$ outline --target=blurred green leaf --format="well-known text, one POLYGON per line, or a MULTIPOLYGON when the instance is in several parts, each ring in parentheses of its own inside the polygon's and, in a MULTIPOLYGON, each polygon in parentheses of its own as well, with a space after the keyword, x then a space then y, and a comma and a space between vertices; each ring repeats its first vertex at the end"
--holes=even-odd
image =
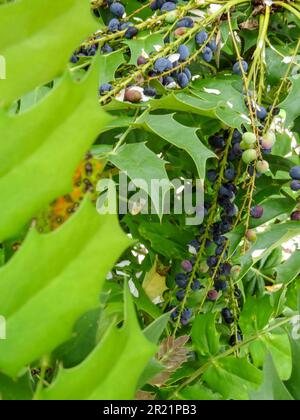
POLYGON ((92 18, 88 6, 89 0, 66 0, 62 1, 44 0, 22 0, 1 5, 0 24, 0 53, 5 57, 7 78, 0 83, 0 105, 8 105, 14 100, 18 99, 24 94, 32 90, 37 86, 47 83, 62 73, 72 53, 84 39, 97 30, 97 24, 92 18), (66 30, 66 21, 72 23, 66 30), (28 65, 23 65, 25 56, 28 65), (14 30, 10 30, 13 22, 14 30))

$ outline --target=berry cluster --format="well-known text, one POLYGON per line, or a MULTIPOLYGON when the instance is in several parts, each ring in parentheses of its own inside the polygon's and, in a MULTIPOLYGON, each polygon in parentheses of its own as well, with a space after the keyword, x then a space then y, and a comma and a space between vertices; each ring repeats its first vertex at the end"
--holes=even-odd
MULTIPOLYGON (((182 302, 185 299, 186 295, 189 291, 189 289, 195 292, 203 287, 197 277, 199 277, 199 273, 194 271, 196 260, 193 256, 191 259, 182 261, 181 266, 183 272, 176 274, 175 278, 176 288, 176 298, 178 302, 182 302)), ((184 308, 180 314, 180 310, 178 307, 172 312, 171 316, 173 320, 177 320, 180 315, 180 321, 182 325, 187 325, 191 318, 193 313, 191 308, 184 308)), ((190 246, 195 247, 198 251, 200 246, 197 240, 191 242, 190 246)))
POLYGON ((298 192, 300 189, 300 166, 294 166, 290 171, 290 175, 292 179, 291 185, 291 189, 296 192, 298 192))
MULTIPOLYGON (((134 80, 128 83, 122 99, 134 103, 146 101, 157 96, 157 90, 150 84, 152 79, 157 79, 167 89, 185 89, 193 79, 191 71, 188 65, 200 55, 206 64, 211 62, 217 49, 217 44, 213 34, 209 35, 205 30, 189 32, 195 27, 195 21, 192 17, 186 16, 182 17, 182 3, 179 10, 178 0, 154 0, 149 6, 155 13, 153 20, 153 25, 171 24, 174 29, 172 33, 168 32, 164 39, 167 51, 164 57, 160 51, 154 49, 150 54, 143 51, 136 64, 141 76, 138 85, 140 89, 144 83, 143 91, 134 86, 134 80), (183 36, 183 43, 179 44, 177 40, 183 36), (190 41, 194 36, 194 46, 190 41), (156 15, 162 19, 154 19, 156 15)), ((122 41, 122 38, 131 39, 137 36, 140 29, 146 28, 147 21, 135 25, 127 18, 125 6, 121 2, 113 0, 108 0, 101 6, 110 11, 111 17, 107 23, 107 32, 101 34, 97 33, 94 38, 95 44, 82 47, 71 56, 71 63, 77 63, 81 56, 94 56, 97 50, 96 44, 101 43, 101 53, 109 54, 116 48, 114 40, 122 41)), ((100 96, 104 96, 115 89, 111 83, 103 83, 99 89, 100 96)), ((115 96, 120 93, 114 91, 110 96, 115 96)), ((189 10, 186 8, 185 13, 189 10)))

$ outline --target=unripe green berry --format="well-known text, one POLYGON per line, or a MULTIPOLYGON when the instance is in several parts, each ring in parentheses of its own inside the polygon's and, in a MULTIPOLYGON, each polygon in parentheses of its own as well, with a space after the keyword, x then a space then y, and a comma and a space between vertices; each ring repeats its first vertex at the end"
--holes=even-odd
POLYGON ((203 263, 202 261, 199 267, 199 271, 204 274, 208 272, 209 270, 209 268, 206 262, 207 261, 203 261, 203 263))
POLYGON ((242 141, 248 145, 255 145, 257 140, 255 134, 251 132, 247 132, 243 134, 242 141))
POLYGON ((269 171, 270 167, 269 168, 269 163, 267 161, 263 160, 264 161, 258 161, 256 165, 256 169, 259 174, 264 174, 269 171))
POLYGON ((165 21, 170 24, 172 24, 177 20, 178 16, 178 14, 176 10, 172 11, 166 14, 165 21))
POLYGON ((233 266, 231 270, 231 276, 233 280, 237 280, 239 278, 241 271, 241 266, 240 266, 236 265, 238 266, 233 266))
POLYGON ((257 144, 251 144, 247 143, 244 141, 243 140, 240 144, 240 145, 242 149, 243 150, 254 149, 256 145, 257 144))
POLYGON ((262 147, 265 149, 272 149, 272 148, 276 142, 276 136, 274 132, 275 131, 270 130, 263 136, 262 141, 262 147))
POLYGON ((255 231, 253 230, 248 230, 246 233, 246 238, 251 242, 256 242, 257 238, 257 235, 255 231))
POLYGON ((248 164, 252 163, 253 162, 257 159, 257 154, 256 150, 252 149, 251 150, 247 150, 243 152, 242 158, 245 163, 248 164))

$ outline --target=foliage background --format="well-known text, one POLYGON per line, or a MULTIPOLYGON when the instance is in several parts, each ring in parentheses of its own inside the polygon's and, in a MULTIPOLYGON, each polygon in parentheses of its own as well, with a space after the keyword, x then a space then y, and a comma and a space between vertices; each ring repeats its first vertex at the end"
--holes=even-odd
MULTIPOLYGON (((299 399, 299 343, 290 337, 290 321, 298 314, 299 252, 291 241, 293 255, 287 260, 283 257, 287 242, 300 235, 299 221, 290 221, 290 214, 297 209, 299 196, 291 191, 288 171, 299 162, 298 148, 299 140, 299 2, 272 2, 282 10, 269 16, 270 7, 266 5, 258 17, 253 16, 257 2, 243 1, 221 2, 224 14, 231 13, 231 20, 220 19, 220 10, 197 22, 196 28, 183 37, 164 44, 163 37, 172 27, 145 7, 137 15, 144 19, 138 38, 127 40, 120 34, 106 34, 107 8, 93 18, 88 0, 18 0, 0 5, 0 51, 7 63, 7 80, 0 80, 0 128, 1 136, 0 191, 1 195, 0 218, 1 261, 0 280, 0 312, 7 320, 7 340, 0 340, 0 390, 2 399, 131 399, 135 398, 180 399, 299 399), (247 180, 247 168, 243 168, 239 185, 238 203, 241 208, 245 195, 251 203, 264 204, 264 219, 250 221, 246 210, 235 230, 229 234, 232 262, 241 267, 240 276, 229 281, 229 291, 215 305, 205 299, 212 284, 194 293, 188 291, 180 310, 187 305, 193 309, 192 322, 183 327, 170 319, 170 308, 174 303, 176 288, 174 279, 182 260, 189 258, 187 245, 198 233, 187 227, 182 216, 164 216, 162 223, 156 215, 99 216, 95 211, 93 185, 101 178, 114 178, 119 170, 127 171, 129 177, 151 179, 153 173, 168 178, 204 179, 208 170, 216 167, 217 161, 208 139, 219 131, 241 129, 249 112, 244 95, 243 78, 232 74, 232 63, 242 57, 254 58, 249 76, 255 82, 260 102, 282 108, 286 113, 284 130, 277 134, 277 143, 267 158, 272 172, 259 178, 250 175, 251 195, 242 187, 247 180), (118 101, 112 97, 135 80, 141 71, 134 65, 143 48, 149 54, 155 45, 162 45, 155 58, 169 54, 184 40, 195 54, 191 69, 200 76, 185 90, 168 91, 157 79, 150 83, 159 91, 159 97, 141 105, 118 101), (202 60, 192 44, 192 34, 204 27, 220 39, 215 62, 209 65, 202 60), (115 47, 115 52, 82 57, 75 65, 67 65, 71 55, 82 42, 94 44, 97 30, 103 30, 100 47, 108 40, 115 47), (242 293, 244 304, 233 326, 229 328, 221 322, 220 312, 226 301, 236 306, 235 288, 237 284, 242 293), (244 248, 244 223, 253 229, 269 224, 249 250, 244 248), (99 101, 98 86, 113 81, 113 90, 99 101), (231 346, 227 344, 233 330, 241 329, 243 340, 231 346), (93 175, 84 183, 87 164, 92 165, 93 175), (239 31, 241 42, 236 50, 233 31, 239 31), (264 250, 255 259, 253 251, 264 250), (163 302, 157 305, 157 298, 163 296, 163 302), (69 214, 70 199, 74 206, 69 214), (292 58, 287 64, 284 57, 292 58)), ((182 2, 182 13, 198 17, 197 10, 206 10, 208 3, 182 2)), ((142 4, 136 1, 126 1, 127 13, 139 11, 142 4)), ((199 268, 207 256, 199 252, 197 262, 199 268)), ((215 198, 217 192, 207 183, 208 195, 215 198)), ((207 224, 214 222, 217 212, 211 211, 207 224)), ((227 163, 227 155, 220 155, 221 161, 227 163)))

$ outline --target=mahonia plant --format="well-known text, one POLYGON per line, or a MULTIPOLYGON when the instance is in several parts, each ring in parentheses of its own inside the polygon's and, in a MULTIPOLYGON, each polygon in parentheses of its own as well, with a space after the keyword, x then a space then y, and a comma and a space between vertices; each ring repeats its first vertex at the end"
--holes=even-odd
MULTIPOLYGON (((73 81, 82 83, 99 62, 97 94, 99 113, 104 112, 112 117, 98 130, 96 139, 74 173, 72 189, 54 199, 34 214, 33 223, 42 236, 62 232, 80 212, 87 199, 96 207, 106 194, 98 185, 112 180, 120 209, 125 204, 131 211, 117 214, 123 232, 135 242, 119 257, 126 247, 120 248, 114 258, 120 260, 110 269, 99 252, 99 264, 109 271, 100 296, 100 308, 85 312, 74 327, 76 338, 59 342, 48 357, 30 364, 30 387, 38 398, 58 397, 67 375, 58 372, 61 363, 75 375, 71 368, 82 364, 81 376, 98 374, 89 370, 89 361, 102 350, 106 356, 98 363, 111 363, 113 373, 95 389, 81 390, 87 398, 114 398, 113 389, 111 394, 105 392, 103 383, 121 375, 125 378, 129 363, 139 359, 139 354, 127 354, 115 365, 121 370, 113 371, 114 359, 108 359, 106 330, 112 325, 120 333, 119 340, 123 340, 122 327, 137 334, 138 328, 133 316, 124 319, 123 300, 128 307, 127 286, 130 290, 142 331, 140 339, 144 353, 128 387, 136 392, 130 398, 143 399, 230 400, 298 398, 297 383, 299 368, 295 361, 299 355, 299 320, 300 252, 300 160, 299 156, 300 102, 300 1, 232 0, 225 1, 186 0, 91 0, 91 13, 98 28, 70 53, 68 71, 73 81), (156 212, 151 212, 146 185, 156 178, 169 181, 169 190, 174 179, 190 182, 194 197, 199 192, 199 179, 204 203, 194 211, 204 216, 196 226, 185 223, 190 214, 176 214, 176 198, 171 199, 171 211, 166 213, 154 205, 156 212), (132 181, 124 198, 119 176, 125 173, 132 181), (273 382, 280 382, 281 392, 268 389, 273 382), (143 199, 137 198, 137 189, 144 191, 143 199)), ((2 243, 3 266, 26 246, 27 225, 22 231, 2 243)), ((19 116, 34 99, 28 95, 11 104, 10 112, 19 116)), ((57 81, 50 81, 39 89, 39 99, 46 98, 55 88, 57 81)), ((70 398, 80 395, 80 389, 71 389, 70 398)), ((106 239, 99 235, 100 252, 106 239)), ((136 351, 132 341, 127 350, 136 351)), ((125 392, 115 397, 128 398, 125 392)))

